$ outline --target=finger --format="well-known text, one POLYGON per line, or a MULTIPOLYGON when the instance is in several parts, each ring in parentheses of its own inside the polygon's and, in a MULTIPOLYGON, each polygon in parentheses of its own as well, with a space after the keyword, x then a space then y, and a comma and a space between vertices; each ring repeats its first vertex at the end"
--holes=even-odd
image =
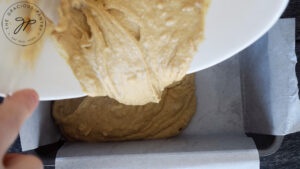
MULTIPOLYGON (((11 96, 6 98, 3 103, 0 107, 0 134, 1 138, 0 143, 0 150, 5 152, 16 138, 23 122, 30 116, 38 104, 38 96, 36 92, 32 90, 26 89, 28 90, 23 90, 15 93, 11 96)), ((0 157, 2 157, 6 153, 4 152, 0 152, 0 157)))
POLYGON ((4 157, 3 161, 4 167, 7 169, 41 169, 43 168, 43 164, 42 164, 41 160, 36 157, 31 155, 13 154, 8 154, 4 157))

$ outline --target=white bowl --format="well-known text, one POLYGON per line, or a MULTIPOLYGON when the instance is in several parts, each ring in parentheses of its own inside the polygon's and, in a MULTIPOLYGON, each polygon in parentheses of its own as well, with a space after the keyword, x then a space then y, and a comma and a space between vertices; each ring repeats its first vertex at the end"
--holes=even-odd
MULTIPOLYGON (((254 42, 271 28, 282 14, 288 3, 288 0, 212 0, 206 19, 205 32, 205 40, 199 47, 198 52, 194 58, 188 73, 196 72, 217 64, 227 59, 248 46, 254 42)), ((71 70, 62 58, 57 54, 55 49, 50 40, 46 40, 45 44, 40 57, 37 61, 33 69, 26 69, 24 64, 17 64, 22 47, 16 45, 9 42, 1 29, 0 34, 0 93, 11 93, 17 90, 25 88, 34 88, 39 94, 41 100, 53 100, 79 97, 84 95, 78 82, 74 76, 71 70)), ((50 1, 44 1, 48 4, 42 4, 40 8, 53 19, 57 19, 57 14, 51 15, 52 12, 56 10, 59 0, 54 0, 50 1)), ((0 1, 0 7, 1 15, 14 2, 18 0, 11 1, 0 1)))

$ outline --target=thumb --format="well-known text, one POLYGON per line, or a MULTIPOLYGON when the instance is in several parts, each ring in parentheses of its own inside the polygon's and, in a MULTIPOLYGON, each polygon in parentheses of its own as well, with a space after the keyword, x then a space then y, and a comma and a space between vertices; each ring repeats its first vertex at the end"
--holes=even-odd
POLYGON ((35 91, 28 89, 27 90, 23 90, 15 93, 11 96, 7 97, 4 101, 2 105, 0 105, 0 134, 1 138, 0 143, 0 154, 2 158, 3 156, 9 147, 16 138, 21 127, 23 123, 32 113, 37 106, 38 104, 38 95, 35 91))

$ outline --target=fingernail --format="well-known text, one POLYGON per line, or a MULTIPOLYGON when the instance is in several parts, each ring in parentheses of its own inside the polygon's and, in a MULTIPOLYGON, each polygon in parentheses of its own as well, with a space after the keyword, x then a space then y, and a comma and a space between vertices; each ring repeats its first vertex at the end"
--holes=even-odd
POLYGON ((32 90, 30 93, 29 91, 27 96, 30 101, 32 105, 37 105, 39 101, 39 97, 37 93, 36 92, 32 90))
POLYGON ((27 105, 28 109, 32 110, 32 109, 36 107, 39 101, 39 97, 37 93, 34 90, 30 89, 24 89, 26 90, 22 90, 17 92, 12 95, 12 97, 17 98, 15 97, 23 98, 23 101, 21 101, 22 103, 27 105))

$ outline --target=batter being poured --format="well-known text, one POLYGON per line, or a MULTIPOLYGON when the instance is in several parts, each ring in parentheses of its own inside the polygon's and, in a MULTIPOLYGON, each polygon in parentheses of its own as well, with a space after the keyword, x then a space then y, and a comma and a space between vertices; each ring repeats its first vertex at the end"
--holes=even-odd
POLYGON ((161 98, 163 90, 168 86, 181 79, 185 76, 197 48, 203 38, 203 33, 204 17, 209 1, 207 0, 62 0, 59 25, 55 29, 53 34, 61 51, 80 83, 85 93, 91 96, 108 96, 115 99, 121 103, 129 105, 142 105, 152 102, 158 102, 161 98))

